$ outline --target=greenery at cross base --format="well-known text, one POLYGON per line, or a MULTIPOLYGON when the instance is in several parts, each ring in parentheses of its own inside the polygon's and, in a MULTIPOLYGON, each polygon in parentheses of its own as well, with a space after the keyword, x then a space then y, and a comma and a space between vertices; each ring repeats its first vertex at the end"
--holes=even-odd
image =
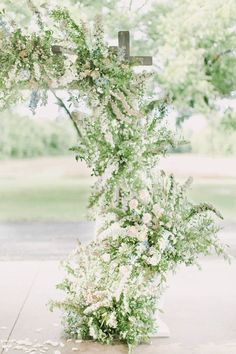
MULTIPOLYGON (((88 204, 89 191, 92 183, 91 179, 79 177, 73 179, 64 177, 49 178, 44 179, 28 176, 27 180, 19 179, 0 179, 0 221, 45 221, 49 220, 60 221, 69 221, 84 220, 87 215, 86 209, 88 204)), ((197 203, 204 199, 208 202, 213 204, 221 211, 225 221, 232 221, 235 219, 236 209, 235 198, 236 200, 236 183, 234 179, 204 179, 194 178, 194 184, 189 192, 189 196, 192 201, 197 203)))
POLYGON ((26 158, 39 156, 52 155, 52 156, 69 154, 69 150, 76 141, 76 135, 74 129, 71 124, 71 122, 66 119, 54 121, 44 121, 31 119, 17 115, 16 113, 7 112, 1 114, 0 121, 0 159, 19 158, 26 158))
MULTIPOLYGON (((154 56, 154 65, 157 70, 154 84, 159 86, 161 95, 157 94, 157 99, 161 96, 171 103, 178 112, 180 121, 190 116, 194 113, 202 113, 213 120, 218 107, 218 102, 223 98, 231 96, 236 87, 236 58, 235 54, 236 42, 236 2, 232 0, 182 0, 126 1, 122 2, 114 0, 65 0, 62 5, 70 8, 72 16, 76 19, 93 20, 96 15, 102 16, 108 38, 116 38, 118 30, 130 30, 131 34, 136 34, 136 38, 132 38, 131 46, 134 54, 143 53, 154 56)), ((30 11, 25 5, 27 0, 16 2, 4 0, 2 5, 11 11, 12 18, 17 15, 17 19, 23 23, 28 22, 31 16, 30 11)), ((61 5, 58 0, 50 1, 50 5, 61 5)), ((36 5, 45 5, 45 1, 39 0, 36 5)))

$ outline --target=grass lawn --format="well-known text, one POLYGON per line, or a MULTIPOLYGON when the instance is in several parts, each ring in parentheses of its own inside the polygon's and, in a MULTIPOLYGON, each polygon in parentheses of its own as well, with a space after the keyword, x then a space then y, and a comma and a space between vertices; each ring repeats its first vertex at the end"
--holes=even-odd
POLYGON ((204 201, 212 203, 221 213, 226 221, 236 221, 236 179, 227 178, 229 179, 194 179, 192 187, 189 193, 191 200, 195 202, 202 202, 204 201))
MULTIPOLYGON (((18 221, 47 220, 70 221, 81 220, 86 218, 86 209, 91 183, 91 179, 86 177, 70 178, 64 178, 60 177, 54 178, 46 178, 42 179, 33 177, 35 178, 25 180, 23 179, 0 179, 0 221, 18 221)), ((197 202, 207 201, 215 205, 221 212, 226 220, 236 221, 236 181, 233 179, 195 179, 189 194, 192 201, 197 202)))
POLYGON ((67 221, 72 220, 79 220, 86 219, 86 209, 89 193, 89 188, 91 183, 90 179, 81 178, 77 179, 62 178, 52 179, 42 179, 35 178, 27 180, 0 180, 0 221, 18 221, 49 220, 67 221))

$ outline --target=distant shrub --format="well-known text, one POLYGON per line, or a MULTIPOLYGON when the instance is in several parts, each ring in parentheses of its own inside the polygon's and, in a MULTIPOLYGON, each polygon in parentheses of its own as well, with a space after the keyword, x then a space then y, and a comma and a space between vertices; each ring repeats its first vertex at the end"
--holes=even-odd
POLYGON ((69 148, 76 142, 76 136, 70 121, 65 120, 46 121, 33 118, 24 117, 2 113, 0 117, 0 159, 15 158, 27 158, 39 156, 54 155, 64 155, 69 153, 69 148))
POLYGON ((193 135, 191 139, 192 147, 192 151, 197 153, 217 155, 236 155, 236 114, 229 111, 225 115, 222 119, 215 119, 206 126, 201 132, 193 135))

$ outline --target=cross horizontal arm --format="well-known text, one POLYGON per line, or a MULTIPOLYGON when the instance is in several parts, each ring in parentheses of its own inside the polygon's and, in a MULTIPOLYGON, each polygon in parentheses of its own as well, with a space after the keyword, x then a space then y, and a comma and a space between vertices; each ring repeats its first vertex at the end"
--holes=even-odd
POLYGON ((53 45, 51 48, 53 53, 56 54, 61 54, 65 53, 70 54, 74 54, 76 53, 72 50, 74 49, 65 48, 59 45, 53 45))
MULTIPOLYGON (((152 64, 152 57, 150 56, 130 56, 130 35, 129 31, 119 31, 118 36, 118 42, 119 46, 110 46, 109 49, 114 53, 118 53, 118 49, 119 49, 124 52, 124 59, 128 61, 130 61, 135 65, 147 66, 151 66, 152 64)), ((62 53, 74 54, 74 53, 73 49, 64 48, 59 45, 53 45, 52 48, 52 52, 55 54, 64 54, 62 53)))
POLYGON ((129 59, 132 62, 136 63, 136 65, 145 66, 151 66, 153 63, 152 57, 150 56, 130 56, 129 59))

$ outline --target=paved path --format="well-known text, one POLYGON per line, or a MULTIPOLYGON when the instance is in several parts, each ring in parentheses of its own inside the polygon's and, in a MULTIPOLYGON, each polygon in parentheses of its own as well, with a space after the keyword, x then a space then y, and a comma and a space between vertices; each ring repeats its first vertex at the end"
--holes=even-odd
POLYGON ((4 222, 0 223, 0 261, 3 260, 60 260, 68 255, 74 248, 78 239, 82 242, 88 242, 93 234, 93 223, 84 221, 85 222, 4 222))
MULTIPOLYGON (((0 178, 23 178, 39 176, 41 177, 76 177, 81 176, 86 177, 90 176, 90 171, 83 162, 76 163, 73 154, 71 156, 55 157, 42 157, 25 159, 9 160, 4 160, 0 161, 0 178)), ((225 178, 227 177, 236 178, 236 157, 215 157, 193 154, 172 154, 160 159, 160 167, 168 172, 172 172, 176 175, 181 176, 207 177, 216 178, 225 178)))
MULTIPOLYGON (((199 271, 194 268, 181 268, 175 277, 171 276, 169 282, 170 286, 165 297, 164 319, 170 328, 171 338, 156 339, 149 345, 141 345, 133 353, 138 354, 236 354, 236 286, 235 281, 236 261, 230 266, 222 261, 213 259, 203 259, 202 264, 203 270, 199 271)), ((56 354, 83 353, 93 354, 98 353, 116 354, 127 353, 127 349, 124 345, 104 346, 89 342, 82 343, 68 342, 63 338, 63 332, 60 322, 60 316, 58 312, 50 313, 46 305, 51 298, 55 299, 61 296, 55 289, 55 285, 62 277, 62 273, 58 267, 58 262, 52 261, 48 262, 0 262, 1 295, 0 300, 0 354, 19 354, 23 353, 38 354, 56 354)))
MULTIPOLYGON (((23 353, 40 354, 98 353, 117 354, 127 353, 127 349, 124 345, 104 346, 89 342, 83 343, 67 342, 63 337, 63 330, 60 324, 60 316, 58 312, 50 313, 46 305, 50 299, 56 299, 62 295, 55 289, 55 284, 59 282, 63 275, 59 267, 59 260, 65 257, 74 248, 77 238, 84 242, 91 239, 94 224, 85 222, 63 223, 0 223, 0 354, 19 354, 23 353)), ((199 272, 196 268, 181 268, 175 277, 170 276, 169 282, 170 286, 165 297, 164 318, 171 331, 171 338, 154 339, 151 345, 140 345, 133 354, 236 354, 236 260, 230 265, 215 257, 201 259, 203 270, 199 272)), ((221 236, 231 246, 230 253, 236 255, 235 223, 227 224, 221 236)))
MULTIPOLYGON (((0 261, 13 260, 60 260, 68 255, 74 248, 78 239, 82 242, 87 242, 92 239, 93 231, 93 223, 84 221, 82 222, 4 222, 0 223, 0 261)), ((222 225, 223 229, 220 235, 222 242, 230 244, 231 248, 230 253, 236 257, 236 223, 223 223, 222 225)))

